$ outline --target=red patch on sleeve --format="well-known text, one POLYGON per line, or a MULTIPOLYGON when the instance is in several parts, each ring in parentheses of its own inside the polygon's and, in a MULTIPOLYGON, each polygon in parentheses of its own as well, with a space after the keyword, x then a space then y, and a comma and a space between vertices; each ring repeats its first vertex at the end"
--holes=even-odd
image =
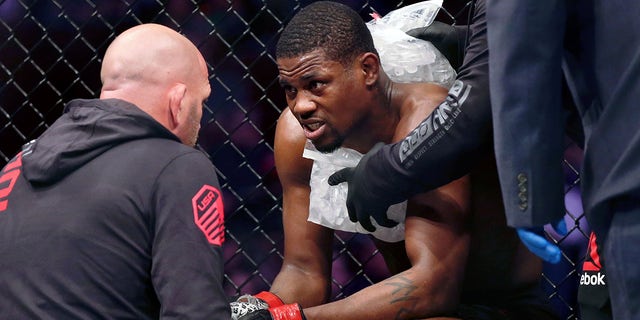
POLYGON ((192 199, 192 204, 194 215, 194 219, 195 223, 204 234, 210 244, 221 246, 224 242, 224 212, 223 203, 220 191, 215 187, 208 185, 204 185, 196 194, 192 199))
POLYGON ((22 160, 22 152, 20 152, 14 159, 10 161, 0 173, 0 213, 6 210, 8 206, 8 197, 13 190, 15 184, 19 177, 21 172, 22 160))

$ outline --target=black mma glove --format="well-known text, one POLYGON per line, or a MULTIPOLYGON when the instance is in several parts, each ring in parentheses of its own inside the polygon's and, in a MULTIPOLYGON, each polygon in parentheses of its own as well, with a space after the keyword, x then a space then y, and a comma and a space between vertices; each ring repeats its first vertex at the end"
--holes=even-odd
POLYGON ((466 38, 467 30, 467 26, 454 26, 444 23, 435 20, 430 26, 412 29, 406 32, 410 36, 430 42, 446 57, 453 68, 457 71, 461 65, 463 61, 466 38))
POLYGON ((252 312, 240 317, 239 320, 307 320, 299 304, 295 303, 296 304, 289 304, 267 309, 259 310, 252 312))
POLYGON ((387 174, 380 172, 371 172, 376 169, 368 167, 368 162, 374 157, 384 156, 380 151, 384 145, 383 143, 378 143, 366 154, 365 154, 356 167, 351 167, 339 170, 328 177, 328 183, 333 186, 344 182, 348 182, 347 205, 349 217, 352 222, 360 222, 363 228, 371 232, 375 231, 375 228, 371 222, 370 218, 373 218, 380 226, 387 227, 393 227, 399 223, 392 220, 387 217, 387 210, 390 205, 401 202, 407 199, 402 190, 401 185, 407 185, 403 183, 394 184, 393 179, 387 174), (390 192, 383 191, 388 189, 390 192))
POLYGON ((231 311, 231 319, 236 320, 240 319, 244 315, 260 310, 265 310, 271 307, 276 307, 281 306, 284 304, 280 298, 276 295, 270 292, 264 291, 254 295, 244 295, 240 297, 235 301, 230 303, 231 311))

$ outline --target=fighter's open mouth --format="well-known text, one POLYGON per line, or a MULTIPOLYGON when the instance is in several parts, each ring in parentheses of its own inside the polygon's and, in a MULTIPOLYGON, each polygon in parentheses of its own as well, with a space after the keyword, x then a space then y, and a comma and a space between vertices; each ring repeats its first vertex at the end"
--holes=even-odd
POLYGON ((305 124, 304 126, 307 130, 312 131, 314 131, 320 128, 324 123, 320 122, 314 122, 316 123, 305 124))
POLYGON ((310 122, 302 124, 303 130, 307 139, 314 140, 318 139, 324 134, 325 130, 326 127, 325 122, 319 121, 317 122, 310 122))

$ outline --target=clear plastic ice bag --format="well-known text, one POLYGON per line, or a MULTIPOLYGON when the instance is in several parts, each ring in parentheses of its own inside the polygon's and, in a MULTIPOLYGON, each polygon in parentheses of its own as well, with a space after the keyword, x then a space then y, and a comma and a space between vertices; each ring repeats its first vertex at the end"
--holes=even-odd
POLYGON ((434 20, 443 4, 443 0, 428 0, 399 8, 390 12, 379 19, 373 20, 369 23, 383 24, 396 29, 406 32, 413 29, 430 25, 434 20))
POLYGON ((442 0, 428 0, 397 9, 380 18, 369 21, 367 25, 372 35, 374 43, 380 57, 383 70, 387 73, 392 80, 398 82, 433 82, 449 89, 453 83, 457 75, 447 59, 430 42, 409 36, 405 32, 412 29, 428 26, 433 22, 442 4, 442 0))

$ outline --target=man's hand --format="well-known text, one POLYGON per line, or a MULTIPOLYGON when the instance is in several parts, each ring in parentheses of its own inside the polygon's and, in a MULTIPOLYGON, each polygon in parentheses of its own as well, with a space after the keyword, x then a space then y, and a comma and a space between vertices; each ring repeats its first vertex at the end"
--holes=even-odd
POLYGON ((254 311, 240 317, 238 320, 307 320, 299 304, 295 303, 272 308, 254 311))
MULTIPOLYGON (((561 261, 562 251, 558 246, 550 242, 545 236, 543 227, 538 227, 536 228, 518 228, 517 231, 518 235, 525 246, 532 252, 541 258, 545 261, 555 264, 561 261)), ((566 223, 563 218, 556 224, 555 228, 556 232, 561 235, 566 235, 567 231, 566 227, 566 223)))
POLYGON ((406 32, 409 35, 429 42, 435 46, 447 59, 451 65, 457 71, 463 61, 465 43, 467 26, 454 26, 444 23, 435 20, 433 23, 426 27, 412 29, 406 32))
POLYGON ((388 206, 400 202, 396 199, 392 199, 384 194, 375 194, 370 188, 371 183, 370 179, 386 179, 383 177, 373 177, 366 169, 368 160, 385 144, 378 143, 362 158, 356 167, 342 169, 331 175, 328 179, 328 183, 333 186, 344 182, 348 182, 348 190, 346 204, 351 222, 360 222, 363 228, 371 232, 376 231, 371 221, 372 216, 380 226, 387 227, 392 227, 398 224, 398 222, 391 220, 387 217, 388 206))

